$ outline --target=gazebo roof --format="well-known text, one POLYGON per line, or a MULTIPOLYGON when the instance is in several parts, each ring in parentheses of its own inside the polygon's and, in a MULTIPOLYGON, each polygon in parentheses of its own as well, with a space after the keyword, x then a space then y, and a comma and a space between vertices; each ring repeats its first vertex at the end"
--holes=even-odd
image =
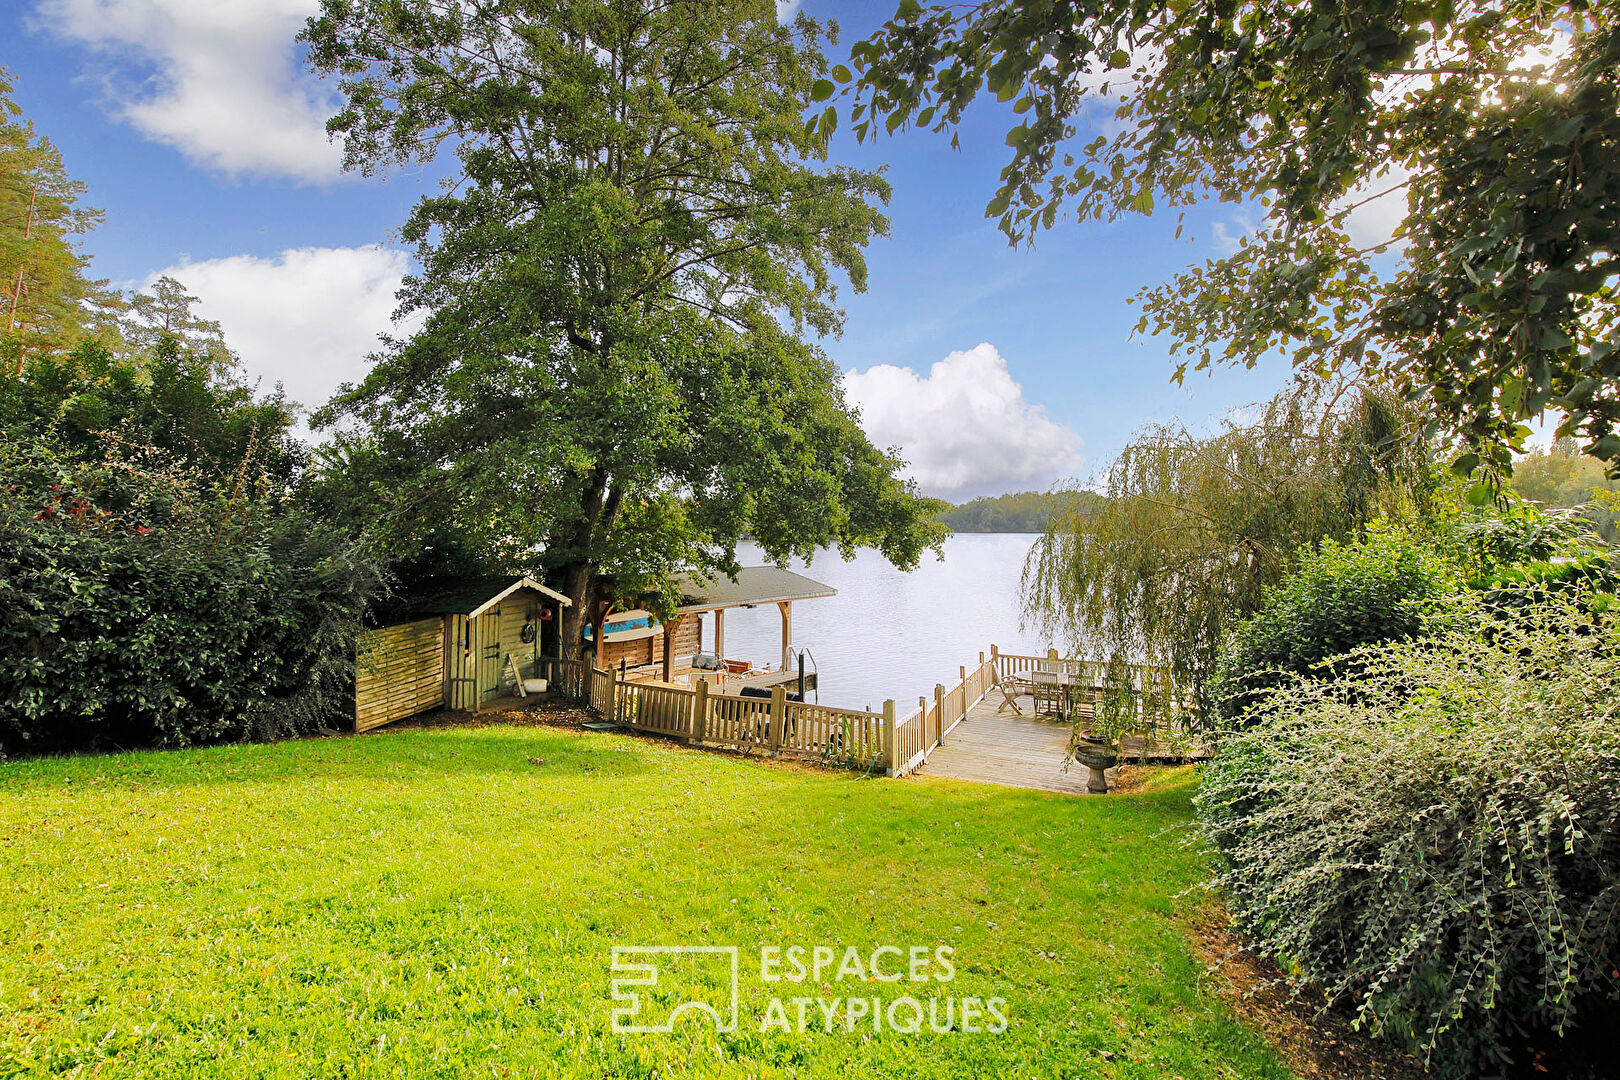
POLYGON ((683 575, 677 579, 684 599, 677 612, 685 613, 834 596, 837 592, 834 588, 799 574, 770 565, 741 567, 734 581, 720 576, 706 583, 691 575, 683 575))

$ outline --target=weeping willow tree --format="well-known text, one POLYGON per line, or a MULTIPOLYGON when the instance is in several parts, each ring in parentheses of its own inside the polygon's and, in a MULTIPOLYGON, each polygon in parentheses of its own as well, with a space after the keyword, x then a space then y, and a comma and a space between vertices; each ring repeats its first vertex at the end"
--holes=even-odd
POLYGON ((1105 497, 1056 516, 1029 555, 1022 580, 1026 623, 1082 652, 1166 666, 1198 714, 1207 714, 1206 686, 1227 629, 1259 608, 1264 588, 1288 574, 1300 550, 1327 538, 1346 539, 1379 514, 1411 511, 1431 487, 1431 449, 1412 410, 1392 393, 1361 387, 1332 389, 1318 385, 1289 390, 1260 408, 1252 423, 1229 422, 1215 436, 1199 438, 1180 425, 1158 425, 1142 430, 1113 463, 1101 486, 1105 497))

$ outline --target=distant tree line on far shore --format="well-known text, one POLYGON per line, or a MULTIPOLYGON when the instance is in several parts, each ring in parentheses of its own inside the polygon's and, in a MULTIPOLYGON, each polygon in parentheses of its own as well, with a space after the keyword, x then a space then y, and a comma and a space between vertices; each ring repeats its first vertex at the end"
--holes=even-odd
POLYGON ((940 520, 956 532, 977 533, 1044 533, 1053 517, 1074 508, 1083 508, 1101 499, 1096 493, 1085 491, 1067 491, 1041 492, 1029 491, 974 499, 940 512, 940 520))

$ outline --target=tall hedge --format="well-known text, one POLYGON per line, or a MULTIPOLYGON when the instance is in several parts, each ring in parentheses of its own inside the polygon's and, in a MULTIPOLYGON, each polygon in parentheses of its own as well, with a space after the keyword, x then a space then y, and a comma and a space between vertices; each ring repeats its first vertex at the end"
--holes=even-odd
POLYGON ((344 719, 350 693, 354 636, 380 583, 378 571, 351 542, 321 527, 276 498, 251 496, 241 485, 219 487, 172 462, 74 461, 43 447, 0 443, 0 754, 192 744, 289 736, 344 719))
POLYGON ((1356 1011, 1370 1029, 1404 1040, 1447 1077, 1490 1077, 1541 1066, 1537 1075, 1587 1076, 1562 1058, 1575 1041, 1620 1029, 1620 668, 1620 627, 1577 598, 1551 600, 1484 626, 1366 649, 1356 655, 1353 679, 1292 678, 1262 697, 1244 729, 1226 733, 1203 777, 1199 806, 1204 827, 1225 865, 1218 880, 1238 921, 1257 946, 1356 1011))
POLYGON ((1234 630, 1223 649, 1212 694, 1224 720, 1236 721, 1265 691, 1292 677, 1341 678, 1349 673, 1353 662, 1345 655, 1363 646, 1415 638, 1441 630, 1457 616, 1463 585, 1460 571, 1438 550, 1434 538, 1385 522, 1375 522, 1364 536, 1344 544, 1325 538, 1316 550, 1301 552, 1298 569, 1280 584, 1267 589, 1261 610, 1234 630))

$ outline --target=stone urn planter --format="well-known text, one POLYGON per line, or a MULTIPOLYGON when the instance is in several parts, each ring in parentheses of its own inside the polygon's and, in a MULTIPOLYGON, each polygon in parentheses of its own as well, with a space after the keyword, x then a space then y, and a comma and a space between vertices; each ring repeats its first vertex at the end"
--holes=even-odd
POLYGON ((1072 754, 1073 760, 1089 769, 1087 792, 1094 794, 1108 794, 1108 785, 1105 770, 1115 767, 1119 761, 1118 755, 1105 739, 1083 735, 1077 739, 1072 754))

